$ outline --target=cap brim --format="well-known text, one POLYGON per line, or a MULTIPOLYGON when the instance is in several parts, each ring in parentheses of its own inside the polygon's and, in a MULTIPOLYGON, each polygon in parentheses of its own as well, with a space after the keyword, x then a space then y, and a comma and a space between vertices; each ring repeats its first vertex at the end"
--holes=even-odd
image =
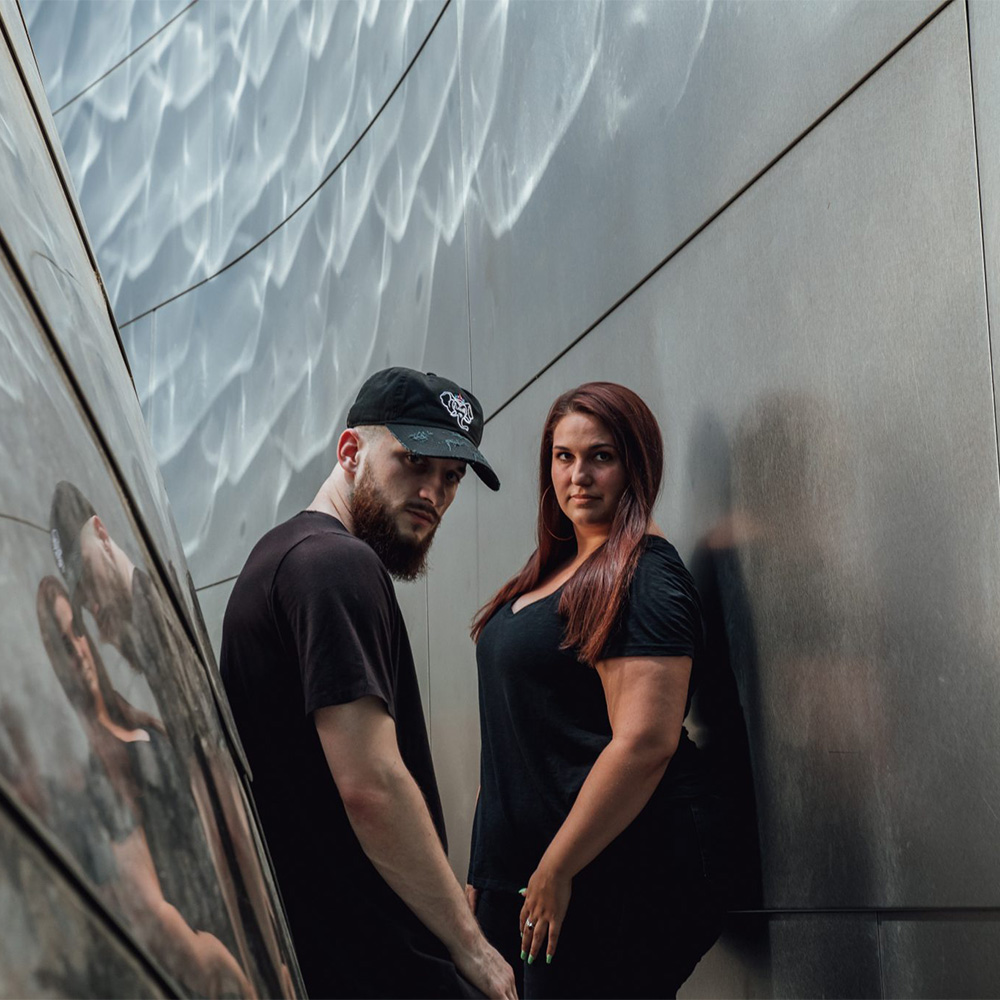
POLYGON ((458 432, 430 426, 390 423, 385 425, 404 446, 416 454, 436 458, 448 458, 467 462, 487 487, 494 491, 499 491, 500 483, 498 478, 483 455, 473 443, 458 432))

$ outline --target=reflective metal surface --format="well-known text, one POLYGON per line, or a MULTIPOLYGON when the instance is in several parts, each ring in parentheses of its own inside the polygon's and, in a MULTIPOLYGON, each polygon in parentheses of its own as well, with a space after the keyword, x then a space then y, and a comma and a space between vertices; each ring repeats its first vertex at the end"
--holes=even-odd
MULTIPOLYGON (((0 190, 17 192, 17 196, 0 198, 0 228, 36 298, 109 444, 163 561, 176 569, 183 565, 183 557, 163 485, 131 382, 109 321, 108 306, 54 168, 34 113, 19 85, 0 88, 0 190)), ((17 82, 17 68, 5 44, 0 47, 0 77, 17 82)), ((187 602, 185 590, 178 588, 179 600, 187 602)))
POLYGON ((978 222, 964 9, 949 7, 647 284, 486 426, 510 492, 480 534, 481 589, 488 594, 530 551, 512 544, 533 524, 530 459, 548 403, 561 391, 589 378, 617 379, 638 390, 662 418, 668 458, 659 522, 687 559, 701 548, 727 573, 730 619, 743 636, 737 675, 749 730, 758 801, 766 907, 997 905, 992 853, 999 760, 992 722, 1000 710, 995 663, 1000 641, 992 605, 1000 572, 998 472, 978 222))
POLYGON ((546 3, 470 4, 463 11, 468 25, 492 24, 492 30, 463 31, 463 94, 472 91, 478 100, 465 102, 464 146, 471 186, 468 207, 471 321, 476 391, 489 414, 594 322, 917 27, 938 3, 755 4, 546 3))
POLYGON ((4 932, 0 937, 0 994, 9 997, 37 998, 50 997, 159 997, 167 995, 137 960, 90 908, 23 834, 19 833, 6 813, 0 811, 0 919, 4 932))
POLYGON ((73 394, 18 291, 15 275, 0 267, 0 421, 6 430, 0 441, 1 466, 19 473, 0 478, 0 606, 4 607, 5 692, 0 720, 0 774, 19 801, 48 831, 101 900, 168 972, 194 994, 272 993, 292 988, 288 945, 237 774, 204 672, 147 557, 118 491, 73 394), (99 602, 73 613, 63 577, 73 559, 74 535, 49 518, 57 481, 69 479, 79 488, 101 518, 110 562, 87 563, 99 602))
POLYGON ((147 435, 88 248, 59 180, 59 158, 45 143, 44 97, 32 87, 33 63, 21 75, 8 41, 22 60, 30 57, 16 7, 0 7, 0 411, 0 599, 5 647, 3 697, 0 706, 0 894, 5 939, 0 946, 0 991, 7 995, 156 995, 162 986, 147 979, 156 965, 187 995, 293 995, 302 988, 263 849, 202 660, 188 636, 200 636, 196 618, 186 630, 177 608, 196 607, 147 435), (18 834, 8 830, 7 816, 17 814, 18 834), (44 847, 41 856, 23 837, 44 847))
POLYGON ((739 915, 731 917, 719 943, 701 962, 677 995, 683 1000, 725 997, 782 998, 870 998, 909 995, 904 992, 882 992, 877 919, 875 915, 845 914, 799 914, 791 915, 739 915))
POLYGON ((190 0, 144 0, 134 3, 117 0, 90 0, 86 3, 63 5, 59 17, 51 6, 37 0, 19 0, 32 36, 50 105, 56 110, 78 96, 161 30, 190 4, 190 0), (76 53, 89 53, 89 58, 83 60, 76 53))
POLYGON ((151 342, 141 332, 127 335, 137 371, 153 370, 148 396, 140 396, 195 580, 202 587, 238 573, 252 545, 269 527, 307 505, 334 463, 335 446, 349 405, 368 372, 389 362, 425 368, 440 362, 442 373, 466 368, 468 355, 466 268, 460 194, 459 112, 456 79, 457 14, 450 7, 394 100, 338 174, 303 211, 234 268, 155 312, 151 342), (410 125, 428 116, 441 125, 425 132, 410 125))
POLYGON ((1000 918, 995 914, 977 914, 890 916, 881 918, 879 933, 885 997, 937 998, 1000 998, 1000 918))
POLYGON ((995 4, 971 0, 968 11, 980 191, 991 337, 996 357, 1000 330, 1000 68, 996 56, 1000 42, 1000 8, 995 4))
MULTIPOLYGON (((216 272, 243 253, 305 201, 367 127, 376 109, 386 100, 441 11, 441 3, 249 3, 244 0, 214 0, 193 5, 123 65, 56 115, 75 180, 90 221, 91 235, 118 320, 123 323, 216 272)), ((89 77, 95 64, 74 58, 75 52, 98 52, 111 65, 125 35, 132 41, 146 36, 173 8, 138 2, 65 6, 57 0, 25 5, 29 28, 46 52, 42 73, 55 82, 54 109, 74 95, 82 70, 73 71, 73 89, 63 84, 66 63, 86 66, 89 77)))

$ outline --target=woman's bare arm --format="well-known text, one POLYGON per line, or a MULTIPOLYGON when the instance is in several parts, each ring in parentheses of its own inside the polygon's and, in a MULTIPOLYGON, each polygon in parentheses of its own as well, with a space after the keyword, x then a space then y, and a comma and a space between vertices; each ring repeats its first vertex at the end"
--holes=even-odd
POLYGON ((573 877, 594 858, 636 818, 657 787, 677 747, 683 721, 692 661, 690 657, 620 657, 597 663, 607 702, 613 737, 596 760, 571 809, 528 882, 521 915, 522 947, 532 963, 545 948, 548 961, 555 952, 569 900, 573 877))

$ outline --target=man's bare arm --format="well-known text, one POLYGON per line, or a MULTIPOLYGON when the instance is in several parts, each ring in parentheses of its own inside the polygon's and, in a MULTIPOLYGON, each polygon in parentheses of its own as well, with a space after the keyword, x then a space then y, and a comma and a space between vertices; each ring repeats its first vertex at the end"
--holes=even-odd
POLYGON ((508 965, 485 940, 465 900, 463 891, 449 866, 420 789, 400 757, 394 722, 380 698, 366 697, 347 704, 321 708, 314 713, 315 724, 332 775, 361 846, 382 877, 433 934, 445 944, 461 973, 489 997, 516 998, 513 973, 508 965))

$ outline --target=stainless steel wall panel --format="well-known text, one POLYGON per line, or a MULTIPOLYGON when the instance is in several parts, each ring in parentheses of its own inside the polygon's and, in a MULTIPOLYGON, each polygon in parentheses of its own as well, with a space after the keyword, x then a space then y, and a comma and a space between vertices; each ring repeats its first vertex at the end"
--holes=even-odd
POLYGON ((189 4, 190 0, 95 0, 69 5, 43 0, 19 0, 28 27, 35 42, 36 52, 51 106, 56 109, 76 97, 165 26, 189 4), (79 53, 87 53, 88 58, 80 58, 79 53))
POLYGON ((655 3, 466 5, 462 38, 466 162, 471 184, 468 208, 474 372, 488 412, 516 391, 718 209, 921 23, 938 4, 675 4, 655 3))
MULTIPOLYGON (((3 609, 5 650, 4 705, 0 717, 0 774, 21 803, 50 833, 100 899, 171 974, 193 992, 211 992, 213 962, 240 964, 258 995, 293 987, 288 968, 294 964, 268 876, 263 870, 241 786, 205 673, 156 575, 134 521, 63 373, 9 269, 0 265, 0 461, 9 474, 0 478, 0 605, 3 609), (108 533, 131 563, 133 626, 138 630, 136 587, 148 596, 157 633, 139 635, 135 643, 154 642, 156 652, 140 652, 140 644, 112 646, 87 610, 79 612, 92 666, 78 653, 64 653, 63 636, 38 596, 43 578, 60 576, 59 559, 69 559, 64 538, 55 546, 48 525, 55 484, 63 478, 74 482, 94 506, 108 533), (97 695, 79 682, 96 676, 104 703, 135 740, 109 739, 93 720, 97 695), (153 718, 137 716, 122 706, 122 699, 153 718), (183 927, 170 915, 180 911, 183 927)), ((247 987, 217 970, 219 981, 242 992, 247 987)))
MULTIPOLYGON (((1000 40, 1000 7, 994 4, 971 0, 968 9, 979 177, 988 300, 994 359, 1000 356, 1000 346, 997 339, 1000 335, 1000 69, 996 57, 1000 40)), ((995 392, 1000 389, 1000 373, 994 360, 994 380, 995 392)))
MULTIPOLYGON (((469 637, 469 626, 478 606, 478 570, 474 542, 477 532, 477 508, 481 505, 488 524, 494 506, 504 503, 504 497, 483 487, 470 469, 440 527, 430 556, 427 588, 429 667, 429 692, 430 726, 434 764, 442 796, 449 839, 449 859, 463 886, 468 870, 470 834, 479 780, 479 734, 478 685, 474 646, 469 637)), ((484 436, 484 454, 490 457, 489 438, 484 436)))
POLYGON ((882 996, 877 918, 874 914, 819 914, 739 915, 730 916, 729 925, 717 945, 704 957, 677 995, 683 1000, 724 997, 771 998, 877 998, 882 996))
POLYGON ((879 928, 885 997, 963 999, 1000 997, 1000 919, 997 914, 929 914, 904 916, 883 915, 879 928))
MULTIPOLYGON (((441 2, 376 4, 311 2, 268 4, 230 0, 194 5, 160 35, 57 116, 77 188, 89 219, 98 260, 118 319, 121 324, 214 273, 254 245, 300 205, 357 140, 399 80, 442 9, 441 2)), ((135 35, 147 30, 151 14, 141 4, 83 13, 67 19, 60 2, 34 7, 30 29, 60 34, 51 47, 68 46, 109 20, 109 46, 113 46, 118 25, 135 35)))
POLYGON ((230 595, 235 584, 235 578, 225 582, 200 588, 197 593, 199 603, 208 631, 211 645, 217 659, 221 654, 221 643, 223 619, 230 595))
MULTIPOLYGON (((996 583, 1000 576, 996 447, 980 248, 964 7, 950 6, 629 300, 487 425, 501 469, 523 464, 527 481, 544 411, 557 393, 585 379, 608 378, 636 387, 663 420, 669 465, 658 519, 686 558, 699 549, 733 569, 732 610, 750 619, 737 673, 751 740, 763 850, 765 906, 996 905, 993 859, 981 846, 994 838, 999 755, 992 721, 998 713, 996 583)), ((533 496, 517 484, 480 536, 479 563, 485 596, 529 553, 511 551, 533 521, 533 496)))
MULTIPOLYGON (((0 198, 0 229, 66 356, 118 462, 161 557, 183 577, 184 560, 161 479, 137 401, 109 319, 107 304, 46 148, 40 127, 19 85, 0 88, 0 144, 0 190, 19 192, 17 196, 0 198)), ((18 77, 10 50, 4 44, 0 48, 0 78, 12 81, 18 77)), ((178 587, 179 599, 191 608, 186 591, 178 587)))
POLYGON ((132 337, 130 350, 153 358, 154 380, 142 403, 195 579, 204 586, 237 573, 257 537, 307 504, 335 462, 335 447, 348 408, 366 374, 385 365, 438 366, 441 372, 468 372, 466 264, 461 209, 460 118, 456 82, 457 17, 451 7, 430 39, 423 58, 334 180, 298 215, 234 267, 155 313, 154 344, 147 348, 132 337))
POLYGON ((84 234, 84 239, 90 241, 86 223, 71 178, 71 174, 50 108, 49 99, 39 72, 34 51, 25 29, 24 21, 18 8, 18 0, 0 0, 0 20, 10 41, 14 57, 22 72, 42 129, 49 141, 51 154, 62 177, 67 182, 65 190, 74 209, 77 221, 84 234))
POLYGON ((77 890, 55 871, 26 836, 19 832, 4 811, 0 812, 0 922, 5 932, 0 936, 0 994, 7 997, 39 998, 60 996, 105 998, 158 997, 168 995, 142 964, 109 929, 107 923, 84 902, 77 890))

